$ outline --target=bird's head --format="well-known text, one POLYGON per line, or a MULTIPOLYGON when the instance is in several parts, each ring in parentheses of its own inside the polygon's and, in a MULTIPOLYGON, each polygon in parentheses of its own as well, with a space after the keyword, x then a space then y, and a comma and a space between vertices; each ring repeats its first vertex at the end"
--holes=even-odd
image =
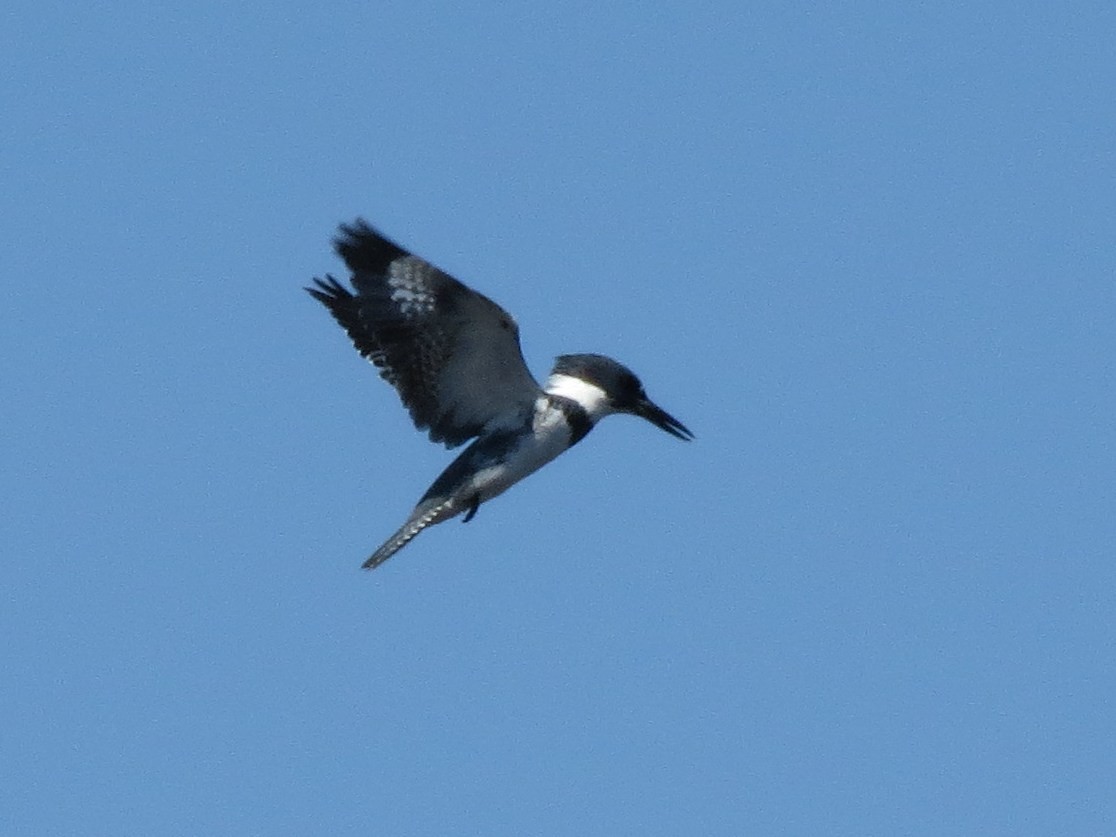
POLYGON ((626 413, 641 417, 675 437, 687 441, 693 439, 693 433, 688 428, 649 399, 639 378, 625 366, 610 358, 596 354, 574 354, 558 356, 546 388, 548 392, 570 398, 582 406, 594 422, 606 415, 614 413, 626 413))

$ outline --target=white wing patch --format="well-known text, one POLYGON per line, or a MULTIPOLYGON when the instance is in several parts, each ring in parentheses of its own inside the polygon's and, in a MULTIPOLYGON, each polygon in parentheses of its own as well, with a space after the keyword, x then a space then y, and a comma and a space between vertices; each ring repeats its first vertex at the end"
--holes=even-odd
POLYGON ((417 276, 404 261, 393 265, 388 277, 388 285, 392 290, 390 296, 391 301, 397 305, 400 313, 407 318, 417 318, 434 314, 435 300, 421 276, 417 276))

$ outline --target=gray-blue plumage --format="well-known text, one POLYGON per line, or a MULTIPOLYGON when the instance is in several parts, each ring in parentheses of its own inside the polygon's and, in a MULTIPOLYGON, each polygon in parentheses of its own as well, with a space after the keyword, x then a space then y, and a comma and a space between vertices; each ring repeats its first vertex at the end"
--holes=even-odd
POLYGON ((453 447, 475 437, 475 441, 438 477, 401 528, 363 564, 370 570, 386 560, 426 527, 464 513, 468 522, 480 506, 576 443, 605 415, 622 412, 642 416, 677 438, 692 439, 689 429, 649 401, 638 378, 620 363, 597 354, 560 355, 545 387, 540 387, 525 366, 515 322, 500 306, 413 254, 361 221, 342 226, 334 247, 350 269, 353 294, 329 274, 306 290, 328 308, 359 350, 396 389, 418 429, 427 430, 431 439, 453 447))

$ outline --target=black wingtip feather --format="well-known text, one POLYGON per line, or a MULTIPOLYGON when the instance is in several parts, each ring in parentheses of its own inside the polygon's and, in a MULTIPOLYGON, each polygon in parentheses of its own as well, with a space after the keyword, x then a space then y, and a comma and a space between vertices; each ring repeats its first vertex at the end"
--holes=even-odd
POLYGON ((312 280, 316 287, 308 286, 304 288, 309 294, 323 304, 350 336, 363 355, 370 349, 364 345, 364 336, 359 317, 359 306, 355 296, 332 276, 327 274, 324 280, 316 277, 312 280))
POLYGON ((339 302, 354 298, 352 293, 338 282, 335 278, 327 274, 325 280, 314 276, 313 281, 316 287, 303 287, 307 292, 316 299, 332 309, 339 302))
POLYGON ((334 241, 335 250, 352 272, 385 273, 392 262, 400 258, 410 255, 409 252, 373 228, 362 219, 358 218, 353 224, 343 224, 339 226, 340 233, 334 241))

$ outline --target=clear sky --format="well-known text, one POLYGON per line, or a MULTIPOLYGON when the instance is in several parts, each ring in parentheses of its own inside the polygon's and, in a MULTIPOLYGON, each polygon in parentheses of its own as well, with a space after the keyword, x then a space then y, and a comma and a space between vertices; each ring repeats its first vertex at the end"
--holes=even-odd
POLYGON ((14 0, 0 25, 2 270, 0 508, 0 830, 5 834, 724 834, 1095 834, 1116 832, 1116 381, 1116 106, 1116 11, 1111 3, 551 3, 519 8, 495 3, 66 3, 14 0), (519 319, 527 361, 540 377, 560 352, 603 351, 632 366, 652 397, 697 434, 687 445, 634 418, 610 418, 570 453, 461 523, 433 527, 372 575, 358 569, 454 455, 416 433, 396 398, 302 286, 340 265, 329 245, 337 224, 360 215, 499 302, 519 319))

